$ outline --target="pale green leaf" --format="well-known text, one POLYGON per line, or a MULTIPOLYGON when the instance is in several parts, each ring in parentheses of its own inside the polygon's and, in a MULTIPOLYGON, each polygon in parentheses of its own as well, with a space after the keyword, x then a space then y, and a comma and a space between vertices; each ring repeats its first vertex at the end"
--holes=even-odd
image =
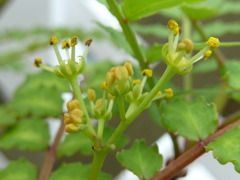
MULTIPOLYGON (((59 168, 52 173, 49 179, 50 180, 85 180, 88 178, 90 171, 90 169, 91 165, 83 165, 80 163, 70 163, 68 164, 64 164, 59 168)), ((99 180, 110 180, 111 178, 111 176, 105 173, 100 173, 99 180)))
POLYGON ((0 127, 2 126, 4 127, 9 126, 15 123, 17 119, 15 113, 8 108, 4 106, 0 106, 0 127))
POLYGON ((135 31, 140 34, 145 35, 150 35, 155 36, 161 38, 167 39, 169 32, 169 30, 166 25, 156 24, 152 24, 148 25, 144 24, 135 24, 132 26, 135 31))
POLYGON ((232 130, 229 131, 206 146, 205 149, 208 151, 213 151, 213 154, 216 159, 222 164, 225 164, 229 162, 233 163, 233 164, 235 167, 236 171, 240 173, 240 131, 240 127, 237 127, 232 130))
POLYGON ((195 64, 197 65, 194 65, 192 72, 192 73, 196 74, 200 74, 200 73, 202 74, 212 72, 217 70, 217 64, 215 60, 213 59, 208 59, 207 61, 203 61, 198 63, 195 64))
POLYGON ((59 146, 57 151, 57 155, 60 156, 66 155, 67 156, 71 156, 77 152, 81 151, 80 152, 85 155, 89 155, 93 154, 93 152, 92 148, 93 144, 91 140, 84 135, 83 133, 79 132, 78 133, 72 134, 68 134, 64 140, 59 146))
POLYGON ((149 63, 153 63, 160 60, 162 57, 162 49, 163 45, 156 43, 155 43, 149 48, 151 49, 148 49, 146 54, 147 60, 149 63))
POLYGON ((226 79, 229 84, 231 88, 236 89, 240 89, 240 65, 239 61, 227 61, 223 67, 222 68, 222 74, 225 79, 226 79))
POLYGON ((206 100, 202 98, 198 98, 190 102, 189 102, 184 99, 177 98, 167 102, 166 101, 162 102, 160 107, 161 117, 162 122, 165 128, 172 132, 177 132, 184 137, 193 140, 197 141, 201 139, 204 139, 214 132, 217 126, 217 112, 215 107, 213 104, 206 102, 206 100))
POLYGON ((14 147, 18 149, 25 150, 25 149, 30 150, 43 150, 47 149, 49 140, 49 133, 48 126, 43 120, 33 119, 30 119, 26 120, 22 120, 18 123, 12 127, 8 128, 6 132, 0 136, 0 147, 5 149, 9 149, 14 147))
POLYGON ((225 3, 221 6, 220 11, 220 12, 223 16, 223 14, 239 14, 240 10, 240 2, 235 0, 234 2, 234 0, 232 1, 228 0, 228 1, 221 0, 225 3))
POLYGON ((29 162, 27 160, 23 159, 19 159, 18 161, 10 161, 9 165, 4 169, 2 170, 0 170, 0 179, 3 180, 37 180, 37 168, 29 162))
POLYGON ((153 176, 161 169, 162 165, 162 156, 159 154, 157 145, 156 144, 150 147, 148 146, 144 140, 136 140, 130 149, 126 150, 122 150, 122 151, 117 153, 117 158, 120 163, 126 168, 131 171, 135 174, 141 179, 149 179, 153 176))

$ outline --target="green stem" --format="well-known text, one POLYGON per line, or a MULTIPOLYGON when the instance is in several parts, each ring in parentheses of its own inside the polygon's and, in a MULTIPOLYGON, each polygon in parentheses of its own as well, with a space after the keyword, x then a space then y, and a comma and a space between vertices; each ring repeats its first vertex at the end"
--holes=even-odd
POLYGON ((102 139, 104 127, 105 121, 104 119, 99 119, 98 122, 98 135, 99 139, 102 139))
POLYGON ((107 151, 101 151, 95 150, 94 155, 94 156, 91 169, 90 172, 88 180, 98 180, 99 175, 104 161, 107 154, 107 151))
POLYGON ((83 111, 86 117, 86 121, 89 131, 94 135, 96 135, 96 133, 92 125, 89 117, 88 112, 86 108, 84 100, 83 100, 81 91, 79 85, 78 86, 77 76, 76 76, 72 78, 69 78, 69 81, 72 87, 74 94, 76 98, 80 103, 80 107, 83 111))
POLYGON ((124 97, 122 96, 118 96, 120 97, 117 97, 118 106, 119 110, 119 114, 120 114, 121 121, 125 121, 126 120, 125 113, 125 108, 124 97))
POLYGON ((161 77, 160 79, 150 92, 148 96, 142 101, 133 113, 128 116, 126 121, 130 123, 147 107, 152 100, 157 94, 160 89, 170 80, 175 73, 174 69, 170 66, 168 66, 164 73, 161 77))

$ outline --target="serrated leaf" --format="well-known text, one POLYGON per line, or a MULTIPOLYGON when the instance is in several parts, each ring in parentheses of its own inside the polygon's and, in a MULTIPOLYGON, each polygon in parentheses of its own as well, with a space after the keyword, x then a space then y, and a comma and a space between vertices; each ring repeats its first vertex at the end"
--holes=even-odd
POLYGON ((156 144, 150 147, 148 146, 144 140, 136 140, 130 149, 126 150, 122 150, 122 151, 117 153, 117 159, 122 165, 135 174, 141 179, 149 179, 154 175, 158 172, 157 171, 161 169, 162 165, 162 155, 159 154, 157 145, 156 144))
POLYGON ((65 155, 70 156, 80 151, 81 153, 85 155, 89 155, 93 154, 93 152, 92 148, 93 144, 91 140, 86 137, 83 133, 79 132, 78 133, 72 134, 68 134, 64 140, 59 146, 57 151, 57 155, 60 156, 61 156, 65 155))
POLYGON ((205 139, 207 137, 212 133, 213 133, 217 126, 217 112, 215 107, 213 104, 206 102, 206 100, 202 98, 197 98, 196 100, 189 102, 183 99, 178 98, 170 101, 171 102, 165 102, 167 101, 162 102, 160 107, 161 117, 162 122, 165 128, 172 132, 177 132, 184 137, 193 140, 197 141, 201 139, 205 139))
POLYGON ((124 0, 122 6, 123 11, 125 15, 128 20, 133 21, 141 19, 141 18, 149 16, 154 14, 163 9, 169 8, 181 5, 185 3, 197 3, 202 1, 200 0, 191 0, 193 1, 185 0, 177 0, 179 1, 171 0, 140 0, 142 1, 136 0, 124 0))
POLYGON ((49 140, 49 133, 48 126, 43 120, 35 119, 27 120, 21 120, 20 122, 13 126, 7 129, 7 130, 0 138, 0 147, 5 149, 9 149, 14 147, 18 149, 25 150, 43 150, 47 149, 49 140))
POLYGON ((238 89, 240 89, 240 63, 237 61, 227 61, 223 67, 222 68, 223 77, 226 79, 229 84, 231 88, 238 89))
POLYGON ((7 167, 5 168, 6 169, 0 170, 0 179, 5 180, 37 180, 37 168, 29 162, 27 160, 23 159, 19 159, 18 161, 11 161, 7 167))
MULTIPOLYGON (((64 164, 59 168, 51 174, 49 180, 86 180, 89 175, 90 171, 90 165, 83 165, 80 163, 70 163, 68 164, 64 164)), ((111 176, 105 173, 100 173, 99 178, 99 180, 110 180, 111 178, 111 176)))
POLYGON ((216 159, 222 164, 225 164, 229 162, 233 163, 233 164, 235 167, 236 171, 240 173, 240 147, 239 149, 240 143, 240 127, 236 127, 215 140, 207 145, 205 148, 208 151, 213 151, 213 154, 216 159))
POLYGON ((11 111, 11 110, 4 106, 0 106, 0 127, 3 127, 1 126, 5 127, 9 126, 15 123, 16 122, 16 118, 14 112, 11 111))

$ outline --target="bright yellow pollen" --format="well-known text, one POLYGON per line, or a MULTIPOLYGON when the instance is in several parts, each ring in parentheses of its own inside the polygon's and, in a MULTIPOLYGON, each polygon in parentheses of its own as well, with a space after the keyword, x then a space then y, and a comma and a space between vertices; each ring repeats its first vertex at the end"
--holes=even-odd
POLYGON ((204 57, 203 59, 206 60, 211 56, 212 52, 213 51, 209 50, 205 52, 204 57))
POLYGON ((180 33, 181 29, 178 25, 178 24, 175 20, 171 19, 172 20, 169 20, 167 25, 169 28, 170 29, 173 31, 174 35, 178 35, 176 34, 180 33))
POLYGON ((148 69, 144 69, 142 72, 142 74, 143 76, 152 77, 152 70, 148 69))
POLYGON ((56 36, 52 36, 49 41, 50 45, 54 45, 58 44, 58 40, 56 36))
POLYGON ((167 98, 172 98, 174 94, 172 89, 170 88, 166 89, 165 90, 165 94, 167 98))
POLYGON ((103 90, 107 90, 107 83, 105 82, 104 81, 101 85, 101 87, 103 90))
POLYGON ((137 80, 133 80, 132 83, 134 85, 142 83, 141 82, 141 80, 139 79, 135 79, 137 80))
POLYGON ((157 96, 163 95, 162 94, 162 92, 160 91, 158 91, 157 96))
POLYGON ((70 48, 70 44, 68 40, 64 40, 66 41, 63 41, 62 45, 62 49, 66 49, 64 48, 69 49, 70 48))
POLYGON ((208 41, 205 43, 211 48, 215 48, 219 47, 220 43, 219 39, 218 38, 210 37, 208 41))
POLYGON ((34 66, 39 68, 40 66, 41 63, 42 65, 42 59, 40 58, 36 58, 34 61, 34 66))
POLYGON ((78 42, 77 39, 77 37, 75 36, 71 38, 71 47, 75 46, 78 42))

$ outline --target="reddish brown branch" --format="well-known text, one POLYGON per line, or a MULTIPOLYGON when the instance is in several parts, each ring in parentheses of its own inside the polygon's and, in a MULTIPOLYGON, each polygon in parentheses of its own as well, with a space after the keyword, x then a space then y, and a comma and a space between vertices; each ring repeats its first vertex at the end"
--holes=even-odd
POLYGON ((198 143, 188 150, 181 155, 175 160, 171 161, 172 162, 168 164, 167 167, 154 176, 151 180, 168 180, 176 175, 187 166, 199 157, 206 152, 204 147, 208 145, 209 143, 213 141, 217 138, 221 136, 230 130, 234 129, 235 127, 240 126, 240 119, 235 122, 226 126, 223 128, 219 130, 204 140, 199 141, 198 143))
POLYGON ((61 139, 62 135, 64 131, 64 124, 62 119, 61 122, 60 126, 56 135, 53 143, 49 148, 46 156, 43 162, 42 168, 40 173, 39 178, 38 180, 48 180, 48 178, 52 170, 56 157, 56 153, 58 145, 61 139))

